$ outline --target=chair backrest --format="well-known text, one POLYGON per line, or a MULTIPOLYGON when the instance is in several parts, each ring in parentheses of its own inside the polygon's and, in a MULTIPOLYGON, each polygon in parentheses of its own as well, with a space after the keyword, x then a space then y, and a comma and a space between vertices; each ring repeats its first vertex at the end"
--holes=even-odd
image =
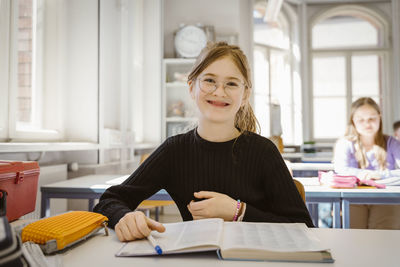
POLYGON ((294 182, 298 191, 299 191, 299 193, 301 196, 304 202, 305 203, 306 203, 305 196, 305 190, 303 184, 299 181, 295 179, 293 179, 294 182))
POLYGON ((269 138, 276 146, 281 154, 284 152, 284 147, 283 140, 281 136, 270 136, 269 138))
POLYGON ((139 164, 143 163, 150 155, 150 153, 144 153, 146 154, 142 154, 140 159, 140 163, 139 164))

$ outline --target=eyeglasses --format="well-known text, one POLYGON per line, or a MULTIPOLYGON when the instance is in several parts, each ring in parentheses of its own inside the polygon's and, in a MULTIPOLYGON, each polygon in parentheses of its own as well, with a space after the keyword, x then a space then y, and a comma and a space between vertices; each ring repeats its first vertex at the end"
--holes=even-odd
MULTIPOLYGON (((206 76, 207 77, 202 77, 195 80, 198 80, 200 85, 200 89, 205 93, 210 94, 208 93, 213 93, 218 87, 220 83, 220 82, 216 81, 216 79, 212 77, 206 76)), ((245 87, 245 84, 239 81, 233 80, 222 81, 223 87, 226 93, 229 94, 234 92, 239 91, 245 87)))

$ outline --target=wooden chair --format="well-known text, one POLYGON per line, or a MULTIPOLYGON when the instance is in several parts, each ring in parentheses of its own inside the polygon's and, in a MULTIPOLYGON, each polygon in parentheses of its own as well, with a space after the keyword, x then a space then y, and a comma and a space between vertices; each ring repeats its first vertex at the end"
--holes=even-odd
POLYGON ((270 136, 269 138, 276 146, 281 154, 284 152, 284 147, 283 140, 281 136, 270 136))
MULTIPOLYGON (((137 210, 140 210, 144 212, 147 217, 150 217, 150 210, 154 208, 155 210, 155 220, 158 221, 159 219, 160 208, 170 205, 174 204, 174 201, 170 200, 145 200, 141 202, 137 208, 137 210)), ((150 155, 150 153, 146 153, 148 154, 143 154, 141 157, 140 164, 144 162, 150 155)))
POLYGON ((299 181, 295 179, 293 179, 294 182, 298 191, 299 191, 299 193, 301 196, 304 202, 305 203, 306 203, 305 194, 305 190, 303 184, 299 181))
MULTIPOLYGON (((281 137, 279 136, 272 136, 268 138, 277 146, 277 147, 280 153, 282 154, 284 149, 283 141, 281 137)), ((305 191, 304 187, 301 182, 295 179, 293 179, 297 189, 299 192, 304 202, 305 203, 306 203, 305 196, 305 191)), ((291 176, 293 176, 293 172, 290 165, 291 164, 290 161, 286 160, 284 160, 285 164, 286 164, 291 176)))

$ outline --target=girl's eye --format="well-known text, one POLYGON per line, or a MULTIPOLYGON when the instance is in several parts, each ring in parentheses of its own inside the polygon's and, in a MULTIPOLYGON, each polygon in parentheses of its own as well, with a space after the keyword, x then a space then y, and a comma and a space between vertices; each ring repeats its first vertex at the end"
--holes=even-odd
POLYGON ((239 85, 237 83, 233 82, 229 82, 225 84, 228 86, 233 87, 238 87, 239 85))
POLYGON ((211 78, 204 78, 204 80, 202 81, 209 83, 215 83, 215 80, 211 78))

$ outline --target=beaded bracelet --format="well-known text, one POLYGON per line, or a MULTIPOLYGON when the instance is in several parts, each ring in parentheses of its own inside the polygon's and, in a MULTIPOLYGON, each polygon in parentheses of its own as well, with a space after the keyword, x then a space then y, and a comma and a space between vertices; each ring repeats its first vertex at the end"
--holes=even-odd
POLYGON ((237 201, 237 205, 235 214, 233 220, 233 221, 237 221, 238 216, 241 205, 241 202, 239 198, 237 201))

